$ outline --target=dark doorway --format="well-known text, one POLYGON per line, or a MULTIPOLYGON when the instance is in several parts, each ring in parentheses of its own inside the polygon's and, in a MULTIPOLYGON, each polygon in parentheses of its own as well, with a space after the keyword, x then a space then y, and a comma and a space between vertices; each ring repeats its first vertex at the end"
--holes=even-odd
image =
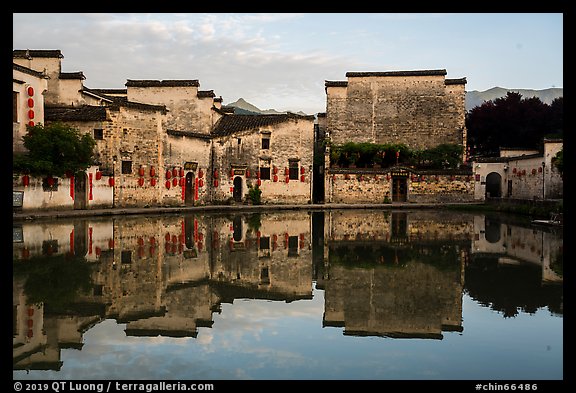
POLYGON ((194 173, 192 172, 188 172, 185 177, 186 181, 185 186, 185 192, 184 201, 186 206, 193 206, 194 202, 194 197, 196 192, 195 188, 194 173))
POLYGON ((486 176, 486 198, 501 198, 501 175, 495 172, 492 172, 486 176))
POLYGON ((407 178, 403 177, 392 177, 392 202, 406 202, 407 198, 407 178))
POLYGON ((241 241, 243 237, 243 221, 242 216, 235 216, 233 220, 233 240, 237 242, 241 241))
POLYGON ((87 175, 84 173, 77 173, 74 177, 74 208, 79 210, 86 209, 87 205, 87 189, 86 185, 87 181, 87 175))
POLYGON ((241 202, 243 194, 242 189, 242 177, 238 176, 234 178, 233 185, 234 186, 233 191, 233 199, 237 202, 241 202))

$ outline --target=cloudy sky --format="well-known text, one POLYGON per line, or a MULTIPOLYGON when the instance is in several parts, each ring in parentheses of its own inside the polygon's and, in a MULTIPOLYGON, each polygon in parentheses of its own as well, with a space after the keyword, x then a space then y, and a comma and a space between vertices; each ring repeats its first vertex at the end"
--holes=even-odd
POLYGON ((496 86, 513 89, 543 89, 563 86, 563 13, 557 13, 466 13, 462 14, 310 13, 299 14, 281 13, 262 14, 138 13, 133 14, 15 13, 13 17, 13 49, 60 49, 63 55, 62 72, 82 71, 86 77, 85 86, 91 88, 125 88, 126 79, 199 79, 201 90, 211 90, 227 104, 242 98, 262 109, 301 111, 310 114, 325 111, 324 80, 346 80, 346 71, 392 71, 434 69, 446 69, 448 78, 467 78, 466 91, 486 90, 496 86))

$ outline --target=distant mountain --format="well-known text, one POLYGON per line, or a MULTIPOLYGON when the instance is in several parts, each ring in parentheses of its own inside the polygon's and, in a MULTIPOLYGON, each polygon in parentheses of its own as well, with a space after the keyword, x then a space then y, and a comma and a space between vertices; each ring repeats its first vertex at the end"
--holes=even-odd
MULTIPOLYGON (((246 101, 242 98, 240 98, 236 101, 228 104, 226 106, 235 108, 235 114, 245 115, 264 114, 284 114, 288 112, 281 112, 274 109, 270 109, 262 110, 250 103, 246 101)), ((300 110, 299 112, 292 112, 301 115, 308 115, 300 110)))
POLYGON ((554 99, 559 97, 563 97, 563 88, 552 88, 540 90, 524 89, 510 89, 498 87, 494 87, 485 91, 466 91, 465 103, 466 111, 473 109, 474 107, 482 105, 486 101, 491 101, 504 96, 509 92, 515 92, 521 94, 522 98, 528 98, 537 97, 544 103, 551 104, 554 99))

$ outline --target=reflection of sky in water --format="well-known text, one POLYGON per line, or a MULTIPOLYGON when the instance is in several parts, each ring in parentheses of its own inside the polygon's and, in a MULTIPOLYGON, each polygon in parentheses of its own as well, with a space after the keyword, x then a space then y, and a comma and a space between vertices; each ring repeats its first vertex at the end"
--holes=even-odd
POLYGON ((58 372, 13 372, 14 379, 115 379, 154 380, 307 379, 342 379, 453 380, 457 379, 524 380, 563 379, 563 317, 554 317, 544 308, 533 314, 521 312, 514 318, 506 318, 463 295, 463 332, 443 332, 443 340, 343 336, 343 328, 321 327, 324 308, 324 291, 315 290, 313 299, 289 303, 258 300, 235 300, 233 304, 222 304, 222 314, 213 314, 213 328, 199 328, 197 338, 139 337, 126 337, 124 327, 111 320, 102 322, 85 333, 83 350, 65 349, 61 351, 62 369, 58 372))

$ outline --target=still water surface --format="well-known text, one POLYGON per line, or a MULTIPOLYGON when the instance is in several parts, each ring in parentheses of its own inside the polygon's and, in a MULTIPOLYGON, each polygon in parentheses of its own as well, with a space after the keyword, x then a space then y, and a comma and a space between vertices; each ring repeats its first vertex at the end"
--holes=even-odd
POLYGON ((515 218, 449 211, 333 211, 318 212, 298 211, 226 214, 197 214, 93 218, 15 223, 13 230, 13 379, 250 380, 311 379, 450 380, 563 380, 563 232, 537 227, 515 218))

